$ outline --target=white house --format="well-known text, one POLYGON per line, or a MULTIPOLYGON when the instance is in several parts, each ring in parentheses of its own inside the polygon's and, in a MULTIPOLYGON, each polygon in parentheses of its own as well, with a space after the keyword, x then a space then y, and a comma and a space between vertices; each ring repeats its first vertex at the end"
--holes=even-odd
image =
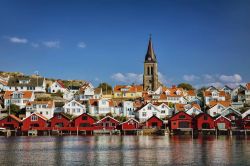
POLYGON ((4 102, 5 108, 9 108, 7 107, 11 104, 14 104, 20 107, 20 109, 24 108, 26 107, 26 103, 33 101, 34 101, 35 97, 34 92, 30 91, 6 91, 4 95, 4 102))
POLYGON ((67 89, 61 80, 56 80, 56 81, 52 83, 50 87, 49 86, 48 90, 49 93, 53 93, 62 92, 63 93, 67 91, 67 89))
POLYGON ((94 87, 91 83, 85 83, 80 89, 78 95, 76 97, 77 100, 84 101, 88 101, 89 99, 93 99, 95 94, 94 87))
POLYGON ((71 101, 67 103, 63 106, 65 114, 66 113, 74 116, 78 116, 84 113, 86 113, 86 106, 74 100, 71 101))
POLYGON ((233 89, 226 85, 224 87, 219 90, 226 92, 224 93, 227 93, 231 95, 232 91, 233 91, 233 89))
POLYGON ((123 114, 121 115, 128 117, 134 117, 134 102, 132 101, 122 101, 122 108, 123 112, 122 110, 123 114))
POLYGON ((8 91, 24 91, 41 92, 46 92, 46 85, 45 78, 39 77, 40 76, 34 77, 20 76, 22 77, 11 77, 8 82, 8 91))
POLYGON ((244 85, 240 85, 235 88, 233 90, 231 94, 232 98, 232 101, 236 102, 241 101, 243 101, 244 100, 246 87, 242 86, 244 85))
POLYGON ((108 113, 114 113, 114 104, 112 100, 106 99, 90 99, 89 102, 89 111, 91 115, 99 116, 100 115, 106 115, 108 113))
POLYGON ((55 106, 53 101, 32 101, 34 102, 30 102, 26 103, 26 117, 28 117, 35 112, 40 114, 47 118, 48 119, 52 118, 54 114, 54 112, 55 106))
POLYGON ((213 90, 209 90, 211 91, 206 90, 205 92, 204 90, 204 96, 205 104, 208 105, 209 105, 211 101, 226 101, 226 93, 223 91, 213 90))
POLYGON ((8 85, 7 87, 8 83, 7 81, 0 80, 0 93, 2 91, 6 91, 8 89, 8 85))
POLYGON ((63 95, 63 99, 68 100, 66 101, 70 101, 74 99, 74 97, 75 93, 69 90, 65 90, 67 91, 64 91, 63 95))
POLYGON ((166 112, 161 112, 161 110, 156 106, 151 103, 147 103, 147 104, 135 111, 135 116, 140 122, 144 122, 148 119, 154 115, 159 118, 164 118, 168 115, 167 114, 166 112))
POLYGON ((195 116, 201 113, 202 113, 200 106, 197 104, 193 104, 191 108, 186 111, 187 114, 191 115, 195 115, 195 116))
POLYGON ((165 103, 153 103, 153 105, 154 105, 161 111, 161 115, 162 113, 164 117, 167 116, 172 116, 173 114, 173 109, 172 109, 165 103))
POLYGON ((245 102, 248 104, 250 104, 250 83, 248 83, 246 84, 245 97, 245 102))

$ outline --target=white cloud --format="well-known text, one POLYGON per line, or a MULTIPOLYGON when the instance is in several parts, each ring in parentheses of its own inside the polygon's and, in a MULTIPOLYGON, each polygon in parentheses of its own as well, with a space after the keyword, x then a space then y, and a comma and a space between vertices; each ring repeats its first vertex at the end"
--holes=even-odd
POLYGON ((199 77, 195 75, 184 75, 183 78, 183 80, 190 82, 194 81, 199 79, 199 77))
POLYGON ((58 41, 47 41, 43 42, 43 45, 49 48, 59 48, 60 46, 60 42, 58 41))
POLYGON ((37 43, 33 43, 32 41, 31 46, 35 48, 39 47, 39 44, 37 43))
POLYGON ((10 42, 15 43, 24 44, 28 43, 28 40, 25 38, 14 37, 10 37, 8 38, 10 42))
POLYGON ((143 79, 143 74, 129 73, 121 74, 123 73, 116 73, 112 75, 111 78, 116 81, 124 83, 132 83, 141 84, 143 79))
POLYGON ((205 74, 203 76, 204 81, 207 82, 214 82, 215 80, 215 79, 213 75, 205 74))
POLYGON ((223 75, 219 76, 219 80, 227 83, 238 83, 242 81, 242 77, 238 74, 233 74, 235 75, 223 75))
POLYGON ((87 44, 86 46, 85 42, 79 42, 77 46, 80 48, 86 48, 87 44))

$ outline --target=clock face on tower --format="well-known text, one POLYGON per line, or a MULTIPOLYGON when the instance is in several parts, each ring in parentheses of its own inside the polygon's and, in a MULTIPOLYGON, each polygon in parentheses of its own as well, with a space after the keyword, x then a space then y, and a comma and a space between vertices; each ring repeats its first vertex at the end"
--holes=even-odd
POLYGON ((151 61, 151 57, 149 57, 148 60, 151 61))

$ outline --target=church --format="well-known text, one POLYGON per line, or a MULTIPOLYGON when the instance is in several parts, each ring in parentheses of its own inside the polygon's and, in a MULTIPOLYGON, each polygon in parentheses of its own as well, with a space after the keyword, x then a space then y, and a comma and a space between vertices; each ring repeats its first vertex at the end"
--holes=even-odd
POLYGON ((147 52, 145 57, 144 66, 143 83, 143 90, 146 91, 154 91, 158 89, 158 88, 161 84, 158 79, 158 67, 156 55, 155 55, 152 42, 152 38, 150 34, 147 52))

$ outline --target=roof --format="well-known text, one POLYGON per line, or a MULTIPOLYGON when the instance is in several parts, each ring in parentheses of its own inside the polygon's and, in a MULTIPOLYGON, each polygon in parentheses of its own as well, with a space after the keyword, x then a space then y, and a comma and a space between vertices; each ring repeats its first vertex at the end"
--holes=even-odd
POLYGON ((210 101, 209 103, 209 107, 211 107, 211 108, 218 104, 223 105, 221 106, 227 107, 231 106, 231 102, 229 101, 210 101))
POLYGON ((229 114, 234 112, 235 113, 239 116, 242 116, 240 112, 231 107, 229 107, 227 108, 221 112, 221 115, 227 116, 229 114))
POLYGON ((181 104, 177 103, 175 105, 175 110, 178 111, 185 111, 185 106, 184 108, 185 104, 181 104))
POLYGON ((196 96, 196 94, 194 90, 188 90, 187 93, 188 96, 196 96))
POLYGON ((21 122, 21 119, 20 119, 14 115, 12 114, 11 114, 7 116, 0 120, 2 120, 6 118, 10 117, 18 122, 21 122))
POLYGON ((38 105, 44 105, 45 104, 49 106, 46 108, 52 108, 53 106, 53 101, 30 101, 32 102, 28 102, 27 101, 26 106, 31 106, 35 104, 38 105))
POLYGON ((246 89, 249 90, 250 90, 250 83, 247 83, 246 85, 246 89))
POLYGON ((82 116, 82 115, 86 115, 90 117, 91 118, 96 121, 96 119, 94 117, 87 113, 84 113, 80 115, 73 118, 75 119, 72 120, 75 120, 82 116))
POLYGON ((36 87, 37 85, 39 86, 43 86, 44 78, 38 77, 39 78, 33 77, 24 76, 21 76, 17 77, 11 77, 8 82, 8 86, 16 87, 17 86, 23 86, 36 87), (19 83, 20 80, 29 80, 29 82, 28 83, 24 83, 24 84, 19 83))
POLYGON ((60 80, 55 81, 62 87, 60 88, 65 88, 65 87, 64 83, 60 80))
POLYGON ((105 117, 95 123, 99 123, 102 122, 104 119, 109 118, 110 118, 119 123, 119 121, 110 116, 105 116, 105 117))
POLYGON ((98 99, 89 99, 89 104, 92 106, 98 106, 98 99))
POLYGON ((137 123, 139 123, 139 121, 135 120, 137 119, 131 118, 126 121, 119 124, 123 124, 126 123, 132 120, 136 122, 137 123))
MULTIPOLYGON (((212 95, 212 91, 204 91, 204 96, 207 97, 211 97, 212 95)), ((226 98, 226 93, 223 91, 219 91, 218 90, 219 94, 220 97, 225 96, 226 98)))
POLYGON ((128 85, 116 85, 114 88, 114 92, 119 92, 123 91, 124 88, 124 90, 127 89, 127 91, 125 92, 131 93, 142 92, 143 90, 143 86, 141 85, 130 85, 132 86, 128 85))
POLYGON ((23 121, 32 116, 32 115, 36 115, 45 120, 45 121, 49 120, 47 118, 40 114, 36 112, 32 113, 29 117, 27 117, 22 120, 23 121))
POLYGON ((147 52, 145 58, 145 62, 151 62, 152 63, 157 62, 156 56, 154 52, 152 41, 152 38, 150 34, 150 36, 148 46, 147 52))
POLYGON ((178 88, 174 86, 175 87, 170 88, 166 88, 166 91, 165 92, 167 97, 182 97, 183 95, 183 88, 178 88), (177 94, 177 91, 180 91, 180 94, 177 94))
POLYGON ((163 122, 163 120, 162 120, 155 115, 152 115, 151 117, 144 122, 145 123, 151 119, 153 118, 157 118, 159 120, 163 122))
POLYGON ((0 80, 0 84, 1 84, 5 86, 9 85, 8 84, 8 82, 0 80))
POLYGON ((248 115, 250 115, 250 109, 246 111, 242 114, 242 118, 244 118, 248 115))
POLYGON ((4 99, 10 99, 12 94, 16 92, 17 93, 22 93, 23 95, 23 97, 21 98, 30 99, 32 97, 33 93, 32 91, 24 91, 20 92, 16 91, 6 91, 4 95, 4 99))
POLYGON ((215 121, 222 117, 228 120, 228 121, 232 121, 230 119, 222 115, 221 115, 215 119, 215 121))
POLYGON ((199 104, 194 103, 193 105, 192 103, 192 107, 194 107, 199 110, 201 110, 201 108, 199 104))
POLYGON ((101 94, 102 92, 102 88, 95 88, 94 90, 94 94, 101 94))

